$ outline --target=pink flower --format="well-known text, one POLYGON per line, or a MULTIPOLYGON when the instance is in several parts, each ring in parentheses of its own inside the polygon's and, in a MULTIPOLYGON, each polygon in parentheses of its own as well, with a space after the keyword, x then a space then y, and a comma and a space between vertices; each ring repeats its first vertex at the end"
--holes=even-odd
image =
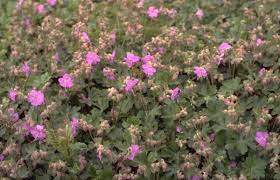
POLYGON ((149 54, 145 56, 142 58, 143 63, 154 62, 155 62, 155 58, 151 55, 149 54))
POLYGON ((226 42, 223 42, 218 48, 220 54, 224 54, 224 53, 232 48, 233 47, 226 42))
POLYGON ((16 9, 20 9, 22 6, 25 0, 18 0, 18 2, 16 4, 16 9))
POLYGON ((16 101, 16 98, 18 94, 18 92, 14 90, 10 90, 8 94, 9 99, 12 101, 16 101))
POLYGON ((104 149, 103 145, 99 144, 97 148, 97 157, 101 162, 102 158, 102 154, 104 149))
POLYGON ((111 40, 112 44, 115 44, 116 40, 116 33, 114 32, 113 31, 110 35, 111 40))
POLYGON ((77 130, 79 125, 79 120, 76 118, 72 118, 71 125, 71 129, 72 135, 74 138, 77 134, 77 130))
POLYGON ((207 73, 206 69, 202 67, 196 67, 198 66, 194 67, 194 72, 197 77, 198 78, 207 77, 207 73))
POLYGON ((34 139, 39 141, 43 141, 46 137, 46 134, 45 129, 43 125, 36 125, 36 126, 31 128, 30 132, 34 139))
POLYGON ((26 75, 24 76, 29 76, 30 72, 31 72, 30 68, 28 64, 28 62, 24 62, 21 66, 20 71, 26 75))
POLYGON ((51 6, 55 6, 57 2, 57 0, 47 0, 47 3, 51 6))
POLYGON ((149 17, 153 19, 158 17, 159 13, 159 11, 156 7, 152 6, 151 5, 148 9, 147 13, 149 17))
POLYGON ((174 100, 178 98, 181 93, 181 89, 179 87, 175 87, 177 88, 170 90, 171 96, 171 100, 174 100))
POLYGON ((18 113, 13 109, 15 108, 9 108, 8 110, 9 116, 11 119, 11 120, 15 122, 19 120, 19 116, 18 113))
POLYGON ((139 80, 137 79, 131 78, 133 79, 130 79, 126 80, 125 87, 125 91, 127 92, 131 92, 136 85, 138 84, 139 80))
POLYGON ((58 79, 60 86, 64 87, 65 88, 71 88, 73 85, 73 81, 72 77, 68 74, 67 73, 65 74, 60 78, 58 79))
POLYGON ((142 69, 143 71, 146 75, 146 76, 150 77, 154 75, 156 73, 156 69, 151 65, 148 63, 146 63, 142 65, 142 69))
POLYGON ((259 37, 256 41, 256 45, 257 47, 263 45, 264 43, 265 42, 261 39, 259 37))
POLYGON ((268 138, 269 136, 267 132, 259 131, 257 131, 255 137, 256 142, 262 147, 265 148, 267 145, 268 138))
POLYGON ((17 127, 17 130, 24 136, 28 136, 29 135, 32 128, 32 125, 31 127, 30 122, 26 121, 22 124, 20 125, 22 126, 17 127))
POLYGON ((28 93, 28 100, 31 104, 33 106, 39 106, 43 104, 44 102, 44 94, 40 91, 38 91, 34 89, 32 90, 28 93))
POLYGON ((128 67, 130 68, 136 64, 140 59, 141 58, 137 56, 132 53, 129 53, 129 51, 126 55, 126 57, 124 59, 128 67))
POLYGON ((29 18, 25 18, 23 23, 24 25, 25 30, 26 29, 29 29, 31 26, 31 22, 29 18))
POLYGON ((109 80, 115 80, 116 78, 114 73, 114 69, 108 68, 109 67, 103 69, 103 75, 109 80))
POLYGON ((88 52, 86 55, 86 64, 91 65, 96 65, 100 62, 100 58, 97 53, 93 52, 88 52))
POLYGON ((202 19, 204 15, 204 13, 202 9, 197 9, 196 13, 194 14, 199 18, 197 19, 202 19))
POLYGON ((259 76, 261 77, 265 74, 266 70, 265 68, 261 68, 259 71, 259 76))
POLYGON ((132 144, 129 148, 130 153, 129 151, 129 155, 128 159, 130 160, 134 160, 135 156, 136 156, 140 153, 140 149, 138 145, 133 144, 133 146, 132 144))
POLYGON ((197 175, 195 175, 191 177, 191 180, 201 180, 201 177, 197 175))
POLYGON ((0 154, 0 161, 3 161, 5 158, 6 157, 2 154, 0 154))
POLYGON ((167 16, 171 17, 169 18, 174 18, 177 12, 176 10, 172 8, 173 9, 168 9, 166 10, 167 14, 167 16))
POLYGON ((179 126, 176 127, 176 132, 178 133, 182 132, 182 128, 179 126))
POLYGON ((215 139, 216 137, 216 134, 215 133, 211 133, 209 136, 209 137, 212 143, 215 139))
POLYGON ((53 59, 57 64, 58 62, 60 58, 59 59, 59 54, 60 53, 56 52, 53 57, 53 59))
POLYGON ((86 32, 82 32, 81 34, 81 38, 82 42, 86 43, 90 43, 90 39, 87 33, 86 32))
POLYGON ((37 13, 42 14, 46 13, 45 12, 45 8, 43 4, 38 4, 36 7, 36 9, 37 13))
POLYGON ((140 8, 142 8, 144 5, 144 1, 146 0, 139 0, 138 4, 137 2, 137 7, 140 8))
POLYGON ((237 166, 237 165, 236 161, 231 161, 229 165, 231 168, 236 168, 237 166))
POLYGON ((167 50, 163 47, 159 47, 155 49, 157 50, 156 51, 160 53, 160 54, 164 54, 166 51, 167 50))
POLYGON ((114 61, 116 56, 116 51, 114 50, 110 55, 109 53, 106 57, 106 59, 111 65, 114 61))

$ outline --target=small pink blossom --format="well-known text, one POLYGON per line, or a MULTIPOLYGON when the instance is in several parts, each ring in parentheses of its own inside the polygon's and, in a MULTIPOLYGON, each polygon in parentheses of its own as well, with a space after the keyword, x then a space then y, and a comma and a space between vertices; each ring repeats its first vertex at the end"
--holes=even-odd
POLYGON ((36 7, 36 9, 37 13, 42 14, 43 14, 47 11, 45 11, 45 6, 42 4, 38 4, 36 7))
POLYGON ((259 77, 261 77, 265 74, 266 70, 265 68, 261 68, 259 71, 259 77))
POLYGON ((269 135, 267 132, 261 131, 257 131, 255 136, 255 140, 261 147, 265 148, 267 145, 267 143, 269 135))
POLYGON ((142 69, 145 74, 147 74, 145 75, 149 77, 153 76, 156 72, 156 68, 155 68, 151 65, 148 63, 146 63, 142 65, 142 69))
POLYGON ((94 52, 88 52, 86 55, 86 64, 91 65, 96 65, 100 62, 100 58, 98 54, 94 52))
POLYGON ((100 161, 101 161, 103 156, 102 155, 102 151, 98 151, 97 154, 98 152, 97 156, 100 161))
POLYGON ((129 53, 129 51, 126 55, 126 57, 124 59, 128 67, 130 68, 136 64, 140 59, 141 58, 137 56, 132 53, 129 53))
POLYGON ((212 143, 215 139, 216 137, 216 134, 215 133, 211 133, 209 136, 209 137, 212 143))
POLYGON ((25 18, 23 24, 25 29, 29 29, 31 26, 31 22, 29 18, 25 18))
POLYGON ((79 120, 76 118, 72 118, 71 125, 71 132, 73 137, 75 137, 76 136, 78 132, 77 131, 79 124, 79 120))
POLYGON ((112 44, 115 44, 116 40, 116 33, 115 32, 111 32, 110 36, 112 44))
POLYGON ((115 80, 116 78, 115 74, 114 73, 114 69, 106 67, 107 68, 103 68, 103 75, 109 80, 115 80))
POLYGON ((237 165, 236 161, 231 161, 229 165, 231 168, 236 168, 237 166, 237 165))
POLYGON ((199 18, 197 19, 202 19, 204 15, 204 13, 202 9, 197 9, 196 13, 194 14, 199 18))
POLYGON ((18 92, 15 90, 10 90, 8 94, 9 99, 12 101, 16 101, 16 96, 17 98, 18 92))
POLYGON ((2 154, 0 154, 0 161, 3 161, 5 158, 6 157, 2 154))
POLYGON ((201 180, 201 177, 197 175, 195 175, 191 177, 191 180, 201 180))
POLYGON ((106 58, 106 59, 110 64, 114 63, 114 61, 116 56, 116 52, 115 49, 112 53, 107 55, 106 58))
POLYGON ((39 106, 43 104, 44 102, 44 96, 43 92, 35 90, 34 88, 33 90, 31 90, 28 94, 28 102, 30 102, 32 106, 39 106))
POLYGON ((218 66, 219 65, 223 62, 224 58, 224 55, 226 54, 218 54, 216 57, 215 62, 218 66))
POLYGON ((29 68, 28 62, 24 62, 21 66, 20 71, 26 75, 24 76, 29 76, 29 75, 31 71, 30 66, 29 68))
POLYGON ((216 56, 216 60, 215 60, 218 65, 222 62, 223 62, 224 57, 226 52, 232 48, 233 47, 226 42, 224 42, 218 47, 218 52, 220 53, 216 56))
POLYGON ((177 13, 177 11, 173 8, 169 9, 167 9, 166 12, 168 17, 173 18, 174 18, 177 13))
POLYGON ((176 132, 178 133, 182 132, 182 128, 179 126, 176 127, 176 132))
POLYGON ((232 48, 232 46, 226 42, 223 42, 218 48, 220 54, 223 54, 232 48))
POLYGON ((139 80, 137 79, 131 78, 133 79, 130 79, 126 80, 125 87, 125 91, 127 92, 131 92, 136 85, 138 84, 139 80))
POLYGON ((71 88, 73 85, 73 80, 71 76, 69 74, 65 73, 63 76, 58 79, 58 81, 60 85, 61 86, 65 88, 71 88))
POLYGON ((202 150, 206 149, 205 148, 205 143, 202 139, 199 143, 201 151, 202 150))
POLYGON ((149 17, 153 19, 158 17, 159 13, 159 11, 156 7, 152 6, 151 5, 148 9, 147 13, 149 17))
POLYGON ((55 6, 57 2, 57 0, 47 0, 47 3, 51 6, 55 6))
POLYGON ((198 66, 194 67, 194 72, 197 78, 207 77, 207 73, 206 69, 202 67, 196 67, 198 66))
POLYGON ((175 100, 176 99, 180 96, 181 92, 181 89, 179 87, 175 87, 177 88, 170 90, 171 96, 171 100, 175 100))
POLYGON ((261 39, 259 37, 256 41, 256 45, 257 47, 262 45, 266 42, 261 39))
POLYGON ((130 160, 134 160, 135 156, 137 156, 141 151, 140 152, 140 147, 138 145, 134 144, 130 146, 129 149, 129 155, 128 159, 130 160))
POLYGON ((59 54, 60 53, 56 52, 53 57, 53 59, 57 64, 58 62, 60 58, 59 59, 59 54))
POLYGON ((25 0, 18 0, 18 2, 16 4, 16 9, 19 10, 22 6, 25 0))
POLYGON ((158 53, 163 54, 167 51, 166 50, 164 47, 158 47, 156 50, 158 53))
POLYGON ((34 139, 35 140, 42 141, 46 138, 46 134, 45 129, 43 125, 36 125, 36 126, 31 128, 30 132, 34 139))
POLYGON ((87 33, 86 32, 82 32, 81 34, 81 38, 82 42, 86 43, 90 43, 90 39, 87 33))
POLYGON ((99 144, 97 148, 97 157, 101 162, 102 158, 102 154, 104 149, 103 145, 99 144))
POLYGON ((11 120, 15 122, 19 120, 19 116, 18 113, 13 109, 15 108, 9 108, 8 110, 9 116, 11 119, 11 120))
POLYGON ((17 130, 24 136, 28 136, 29 135, 32 128, 32 126, 31 126, 29 121, 25 121, 22 125, 21 123, 21 126, 17 127, 17 130))
POLYGON ((144 5, 145 0, 139 0, 138 4, 137 2, 137 7, 140 8, 142 8, 144 5))
POLYGON ((142 58, 143 63, 154 62, 155 62, 155 58, 151 55, 149 54, 145 56, 142 58))

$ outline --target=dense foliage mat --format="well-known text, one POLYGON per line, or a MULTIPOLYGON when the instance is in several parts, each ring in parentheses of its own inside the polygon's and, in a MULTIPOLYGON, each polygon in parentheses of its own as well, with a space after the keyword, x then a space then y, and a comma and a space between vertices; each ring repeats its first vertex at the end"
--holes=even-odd
POLYGON ((194 180, 211 179, 280 179, 279 157, 280 143, 279 129, 280 119, 280 0, 106 0, 0 0, 0 175, 1 179, 117 179, 121 180, 134 179, 190 179, 194 180))

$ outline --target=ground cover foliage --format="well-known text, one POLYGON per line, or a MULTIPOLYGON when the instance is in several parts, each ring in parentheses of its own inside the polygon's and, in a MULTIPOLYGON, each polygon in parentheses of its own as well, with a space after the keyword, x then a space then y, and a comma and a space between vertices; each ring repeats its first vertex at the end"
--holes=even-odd
POLYGON ((0 0, 0 175, 1 179, 120 179, 189 179, 193 180, 212 179, 280 179, 279 155, 280 93, 279 89, 280 43, 280 1, 275 0, 150 0, 9 0, 0 0))

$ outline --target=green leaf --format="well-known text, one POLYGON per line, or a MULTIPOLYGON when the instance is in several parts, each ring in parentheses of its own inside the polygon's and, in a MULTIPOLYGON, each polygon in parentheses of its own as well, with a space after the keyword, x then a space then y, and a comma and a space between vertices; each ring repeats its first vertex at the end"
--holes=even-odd
POLYGON ((242 87, 241 82, 239 78, 234 78, 236 79, 226 80, 223 84, 223 85, 220 90, 223 94, 231 94, 238 90, 242 87))
POLYGON ((131 99, 129 98, 127 99, 126 99, 120 102, 119 106, 120 112, 125 114, 129 112, 129 110, 133 107, 133 103, 131 99))
POLYGON ((237 145, 237 147, 241 154, 244 155, 248 150, 247 141, 243 140, 240 140, 237 145))
POLYGON ((18 171, 16 172, 18 177, 23 178, 27 178, 29 173, 28 169, 26 168, 28 167, 22 166, 16 170, 18 171))
POLYGON ((42 176, 36 176, 36 180, 49 180, 50 178, 50 176, 46 174, 42 176))
POLYGON ((128 124, 137 125, 135 126, 140 125, 141 122, 140 121, 138 117, 134 116, 131 116, 127 118, 127 122, 128 124))
POLYGON ((75 143, 70 145, 71 149, 76 152, 78 152, 86 149, 87 147, 88 146, 84 143, 77 142, 75 143))
POLYGON ((28 82, 28 86, 35 87, 40 89, 41 88, 48 82, 51 77, 49 73, 45 73, 39 76, 33 76, 29 78, 28 82))
POLYGON ((157 153, 154 152, 150 152, 148 155, 147 159, 148 163, 151 163, 157 160, 157 153))
POLYGON ((265 171, 267 163, 265 159, 261 159, 259 158, 255 155, 250 155, 250 156, 246 158, 246 160, 243 164, 243 168, 244 174, 250 177, 250 179, 257 179, 264 178, 265 176, 265 171))
POLYGON ((101 98, 98 98, 97 100, 98 106, 101 110, 102 111, 103 111, 109 107, 109 103, 107 97, 103 98, 105 97, 101 98))
POLYGON ((169 82, 170 81, 172 76, 171 75, 169 72, 160 71, 156 74, 155 78, 155 82, 158 83, 162 83, 169 82))
POLYGON ((98 177, 97 179, 100 180, 107 180, 112 179, 113 175, 113 173, 111 169, 109 168, 104 169, 99 171, 97 171, 98 177))

